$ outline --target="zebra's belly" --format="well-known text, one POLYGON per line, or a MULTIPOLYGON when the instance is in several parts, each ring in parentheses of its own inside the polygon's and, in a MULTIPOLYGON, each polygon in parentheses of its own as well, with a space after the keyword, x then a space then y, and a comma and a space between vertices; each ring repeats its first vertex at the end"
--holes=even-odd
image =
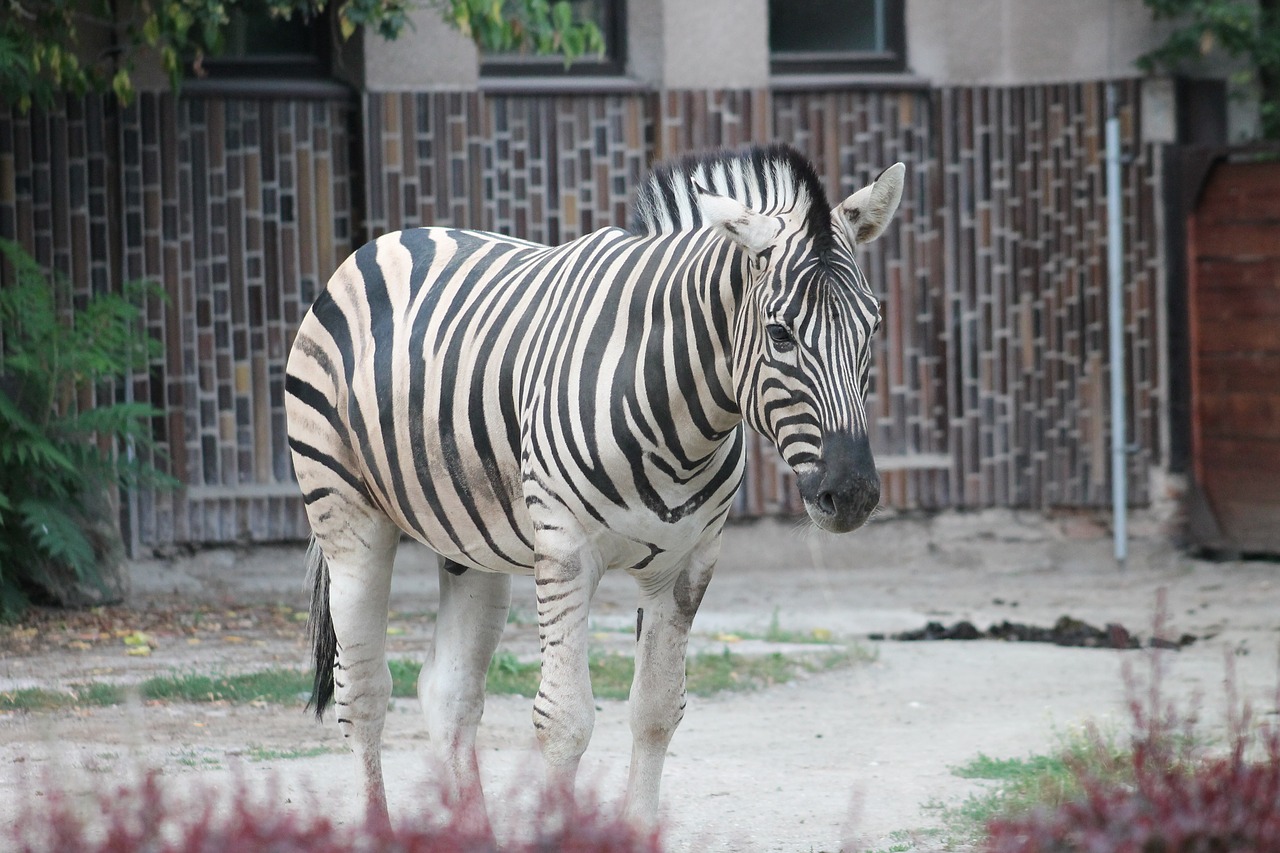
MULTIPOLYGON (((452 455, 427 440, 427 451, 399 480, 382 510, 407 534, 458 565, 486 571, 523 574, 531 573, 534 561, 533 526, 519 488, 519 475, 513 455, 494 447, 485 460, 473 449, 459 447, 452 455)), ((432 421, 428 434, 438 437, 443 431, 432 421)))
POLYGON ((479 504, 457 515, 428 519, 425 524, 420 516, 414 524, 401 512, 391 512, 392 517, 407 534, 447 559, 471 569, 512 574, 533 574, 532 526, 522 504, 510 507, 479 504))
MULTIPOLYGON (((521 496, 506 505, 494 500, 474 500, 469 506, 454 506, 450 512, 425 518, 422 513, 395 511, 389 514, 407 534, 451 561, 474 570, 532 575, 535 560, 534 523, 521 496)), ((707 538, 708 532, 718 532, 725 516, 723 510, 710 503, 677 520, 663 518, 644 507, 597 506, 590 517, 575 515, 561 507, 553 526, 579 531, 582 546, 597 553, 607 568, 665 571, 678 565, 707 538)))

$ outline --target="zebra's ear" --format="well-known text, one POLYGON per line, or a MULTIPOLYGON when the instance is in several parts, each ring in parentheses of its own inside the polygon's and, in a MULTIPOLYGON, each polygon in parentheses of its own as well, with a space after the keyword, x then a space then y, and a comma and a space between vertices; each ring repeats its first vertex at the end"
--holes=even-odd
POLYGON ((890 223, 897 209, 902 195, 906 167, 900 162, 885 169, 872 184, 855 192, 833 210, 832 215, 838 226, 843 229, 851 244, 856 246, 876 239, 890 223))
POLYGON ((738 244, 756 256, 770 247, 783 228, 777 219, 752 210, 736 199, 715 194, 694 183, 695 197, 704 222, 722 236, 738 244))

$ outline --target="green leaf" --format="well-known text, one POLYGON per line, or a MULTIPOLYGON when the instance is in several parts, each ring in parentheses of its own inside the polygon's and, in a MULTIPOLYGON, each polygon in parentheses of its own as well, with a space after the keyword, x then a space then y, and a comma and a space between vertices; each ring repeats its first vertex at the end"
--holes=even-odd
POLYGON ((153 13, 147 17, 142 29, 142 35, 145 41, 148 45, 155 46, 160 38, 160 25, 157 15, 153 13))
POLYGON ((572 9, 569 3, 564 0, 560 0, 551 7, 551 14, 552 24, 555 29, 563 32, 568 30, 572 27, 573 21, 573 16, 572 9))
POLYGON ((112 89, 120 103, 126 106, 132 102, 134 92, 131 79, 127 69, 122 68, 117 70, 112 79, 112 89))
POLYGON ((177 483, 152 465, 152 422, 161 412, 142 402, 114 403, 99 382, 121 382, 159 353, 158 344, 142 330, 142 306, 160 294, 154 285, 130 282, 119 293, 92 296, 73 315, 58 307, 71 305, 69 284, 64 277, 47 274, 26 252, 10 241, 0 240, 0 251, 14 273, 0 292, 0 335, 4 348, 0 360, 0 577, 0 615, 12 616, 24 606, 23 589, 42 580, 51 561, 65 565, 89 582, 96 580, 92 549, 85 533, 77 526, 80 498, 113 483, 170 486, 177 483), (95 391, 101 405, 79 408, 95 391), (141 453, 124 454, 124 442, 141 453))
POLYGON ((27 498, 19 503, 17 508, 24 526, 42 552, 72 569, 81 580, 93 578, 96 563, 92 546, 74 518, 59 504, 34 498, 27 498))

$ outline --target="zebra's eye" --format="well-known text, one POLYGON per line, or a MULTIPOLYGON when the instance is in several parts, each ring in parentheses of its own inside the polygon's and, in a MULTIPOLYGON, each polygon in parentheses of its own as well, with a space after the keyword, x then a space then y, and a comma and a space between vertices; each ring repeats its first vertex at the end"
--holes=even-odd
POLYGON ((770 340, 779 351, 785 352, 790 350, 795 347, 795 342, 791 334, 787 328, 781 324, 777 323, 771 323, 766 326, 766 331, 770 340))

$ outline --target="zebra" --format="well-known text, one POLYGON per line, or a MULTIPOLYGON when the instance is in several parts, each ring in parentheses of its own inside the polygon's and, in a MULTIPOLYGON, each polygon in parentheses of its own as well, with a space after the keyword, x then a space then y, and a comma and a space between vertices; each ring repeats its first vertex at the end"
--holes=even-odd
POLYGON ((823 530, 846 533, 862 525, 879 501, 880 482, 871 452, 864 403, 880 306, 854 259, 854 250, 882 234, 899 205, 906 168, 898 162, 832 209, 813 166, 791 147, 776 145, 680 158, 656 166, 636 191, 630 229, 608 227, 554 248, 484 232, 431 227, 384 234, 355 251, 335 272, 300 324, 288 361, 285 386, 289 447, 313 534, 308 553, 314 681, 311 705, 319 719, 331 702, 360 766, 368 815, 387 820, 380 742, 391 689, 385 646, 393 556, 403 533, 439 554, 440 600, 433 645, 417 686, 432 749, 454 795, 481 791, 474 740, 483 710, 486 671, 509 616, 512 574, 534 576, 542 674, 531 712, 549 785, 571 785, 592 732, 595 710, 588 668, 588 606, 604 570, 625 569, 639 584, 634 677, 628 705, 633 741, 624 808, 632 819, 656 821, 664 756, 685 709, 685 659, 690 627, 716 565, 722 532, 744 469, 744 422, 772 441, 793 471, 809 518, 823 530))

